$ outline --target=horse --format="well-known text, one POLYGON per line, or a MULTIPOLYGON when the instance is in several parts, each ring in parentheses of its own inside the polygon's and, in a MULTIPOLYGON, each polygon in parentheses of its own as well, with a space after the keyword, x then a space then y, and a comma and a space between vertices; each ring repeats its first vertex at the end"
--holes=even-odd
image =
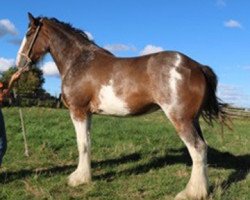
POLYGON ((223 118, 223 105, 216 95, 217 81, 217 76, 210 67, 201 64, 178 51, 165 51, 132 58, 120 58, 115 56, 110 52, 99 46, 93 41, 89 39, 85 32, 55 18, 41 17, 35 17, 28 12, 29 23, 27 32, 23 40, 17 55, 16 64, 19 69, 37 63, 46 53, 50 53, 59 71, 62 82, 62 99, 69 111, 76 133, 79 156, 77 168, 68 178, 68 185, 73 186, 91 182, 91 163, 90 136, 91 118, 93 114, 120 116, 135 116, 161 109, 173 125, 178 135, 187 147, 193 163, 191 177, 184 190, 177 194, 176 199, 205 199, 208 195, 207 154, 207 144, 202 134, 199 122, 200 115, 210 124, 214 119, 223 118))

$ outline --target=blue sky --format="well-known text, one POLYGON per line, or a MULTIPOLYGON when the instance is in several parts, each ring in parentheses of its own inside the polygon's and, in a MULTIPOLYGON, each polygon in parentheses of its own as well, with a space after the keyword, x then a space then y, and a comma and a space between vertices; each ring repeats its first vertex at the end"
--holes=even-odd
MULTIPOLYGON (((97 0, 86 1, 78 0, 65 1, 57 0, 49 0, 37 1, 25 0, 19 1, 9 0, 1 2, 0 17, 0 71, 4 71, 14 63, 21 40, 27 29, 27 12, 31 12, 35 16, 41 15, 51 17, 55 17, 62 21, 69 22, 74 26, 90 33, 96 43, 110 50, 117 56, 135 56, 161 50, 177 50, 204 64, 211 66, 217 74, 219 78, 219 86, 218 95, 225 101, 239 106, 250 107, 250 17, 249 13, 250 1, 246 0, 191 0, 187 1, 181 0, 125 0, 109 0, 105 1, 97 0)), ((46 79, 45 89, 54 95, 60 93, 60 79, 55 68, 54 64, 49 56, 40 65, 44 71, 46 79)))

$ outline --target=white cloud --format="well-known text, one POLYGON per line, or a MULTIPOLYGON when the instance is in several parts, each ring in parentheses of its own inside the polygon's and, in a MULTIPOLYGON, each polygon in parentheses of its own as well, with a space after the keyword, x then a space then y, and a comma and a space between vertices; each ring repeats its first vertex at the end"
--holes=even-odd
POLYGON ((44 63, 41 68, 45 76, 58 76, 59 74, 59 72, 56 65, 53 61, 49 61, 45 63, 44 63))
POLYGON ((216 5, 220 7, 225 7, 226 5, 226 0, 216 0, 216 5))
POLYGON ((242 25, 240 24, 241 23, 235 20, 231 19, 229 20, 225 22, 224 21, 224 26, 228 28, 242 28, 242 25))
POLYGON ((88 36, 89 40, 92 40, 93 42, 94 38, 93 35, 89 32, 88 31, 84 31, 84 33, 88 36))
POLYGON ((8 34, 15 35, 19 34, 18 33, 17 30, 15 26, 10 20, 6 19, 1 19, 0 22, 0 37, 1 37, 8 34))
POLYGON ((239 87, 233 85, 225 84, 219 84, 218 87, 218 94, 219 98, 220 98, 226 103, 228 103, 236 106, 243 107, 249 107, 250 109, 250 95, 243 92, 243 90, 239 87))
POLYGON ((126 51, 136 51, 136 47, 132 45, 120 44, 108 44, 103 47, 109 51, 113 52, 126 51))
POLYGON ((22 39, 16 38, 12 38, 14 39, 10 39, 8 42, 11 44, 18 46, 20 46, 22 42, 22 39))
POLYGON ((3 72, 7 70, 11 67, 15 66, 15 60, 13 59, 8 59, 1 57, 0 58, 0 72, 3 72))
POLYGON ((151 44, 147 45, 146 45, 142 51, 141 50, 140 55, 144 55, 154 53, 155 53, 165 50, 161 47, 159 46, 149 45, 151 44))

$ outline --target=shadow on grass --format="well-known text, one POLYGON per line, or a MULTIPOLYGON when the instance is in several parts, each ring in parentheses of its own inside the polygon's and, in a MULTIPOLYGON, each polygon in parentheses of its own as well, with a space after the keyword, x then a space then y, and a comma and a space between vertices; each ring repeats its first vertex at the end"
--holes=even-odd
MULTIPOLYGON (((248 174, 250 170, 250 154, 236 156, 228 152, 221 152, 213 148, 208 148, 208 162, 209 168, 215 168, 230 169, 234 170, 230 175, 227 180, 223 181, 222 185, 221 185, 223 189, 230 188, 231 184, 236 183, 245 179, 248 174)), ((136 166, 126 170, 116 173, 108 173, 95 177, 97 179, 104 179, 111 180, 122 175, 126 175, 146 173, 153 169, 158 169, 168 165, 183 164, 190 166, 192 165, 190 156, 186 148, 182 148, 178 149, 169 149, 165 155, 161 157, 156 157, 152 158, 150 162, 144 164, 140 164, 136 166)), ((213 191, 215 188, 209 188, 213 191)))
MULTIPOLYGON (((185 147, 178 149, 167 149, 165 155, 160 157, 155 157, 151 156, 151 160, 148 162, 143 164, 135 164, 143 158, 140 153, 135 153, 112 159, 109 159, 101 161, 92 162, 92 167, 96 168, 115 165, 114 167, 118 165, 127 163, 134 162, 135 166, 125 170, 117 172, 115 171, 106 173, 99 175, 94 175, 93 180, 102 180, 111 181, 116 178, 122 176, 126 176, 139 174, 146 173, 153 169, 158 169, 168 165, 185 164, 191 167, 191 159, 185 147)), ((236 156, 228 152, 221 152, 213 148, 208 148, 208 161, 209 167, 215 168, 230 169, 234 170, 230 175, 227 180, 224 181, 221 186, 226 189, 230 187, 232 183, 233 184, 245 179, 249 172, 250 168, 250 154, 236 156)), ((26 169, 18 171, 12 172, 5 172, 0 175, 0 183, 8 183, 19 179, 23 179, 30 176, 34 176, 38 174, 44 176, 52 176, 56 174, 68 174, 73 171, 77 166, 73 164, 68 164, 70 165, 57 166, 49 168, 37 169, 26 169)), ((145 157, 149 156, 148 153, 145 157)))
MULTIPOLYGON (((67 165, 56 166, 44 168, 28 169, 24 169, 17 171, 6 171, 1 173, 1 170, 0 173, 0 184, 5 184, 16 180, 23 179, 27 177, 39 175, 46 176, 48 177, 57 174, 65 174, 69 175, 74 169, 76 169, 77 165, 73 164, 65 164, 67 165)), ((127 155, 117 158, 104 160, 95 162, 95 161, 91 163, 93 168, 108 166, 113 165, 119 165, 124 163, 140 161, 141 157, 139 153, 132 153, 134 154, 127 155)))

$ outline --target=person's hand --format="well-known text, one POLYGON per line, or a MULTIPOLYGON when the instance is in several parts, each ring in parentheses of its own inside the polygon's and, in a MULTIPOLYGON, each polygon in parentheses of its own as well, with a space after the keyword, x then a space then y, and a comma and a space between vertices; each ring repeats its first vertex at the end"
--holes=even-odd
POLYGON ((0 104, 1 104, 6 96, 8 96, 9 92, 7 89, 3 89, 5 90, 0 90, 0 104))
POLYGON ((0 104, 2 102, 4 98, 3 85, 0 81, 0 104))
POLYGON ((3 92, 0 92, 0 102, 1 104, 4 98, 3 92))
POLYGON ((0 82, 0 105, 2 103, 5 97, 9 94, 9 90, 7 89, 3 89, 3 84, 4 83, 0 82))
POLYGON ((3 95, 4 97, 3 90, 3 85, 0 81, 0 104, 3 100, 3 95))

